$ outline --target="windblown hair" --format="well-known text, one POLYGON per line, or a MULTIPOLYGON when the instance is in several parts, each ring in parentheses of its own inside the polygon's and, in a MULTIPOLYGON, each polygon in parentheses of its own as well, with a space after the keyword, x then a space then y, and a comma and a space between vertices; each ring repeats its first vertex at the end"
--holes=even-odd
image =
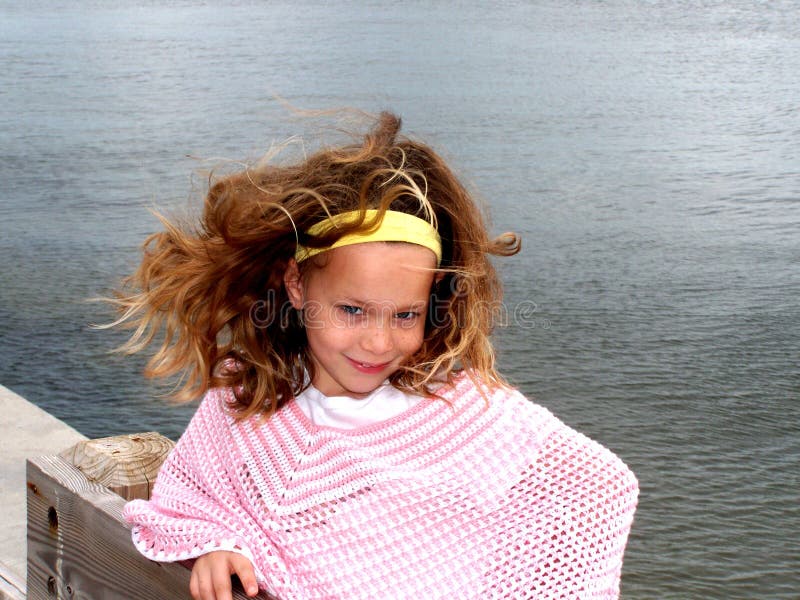
MULTIPOLYGON (((282 277, 298 246, 326 247, 345 234, 374 229, 388 208, 420 216, 436 226, 442 240, 441 280, 433 287, 422 347, 389 379, 397 389, 430 395, 432 384, 462 369, 491 386, 505 384, 495 369, 495 356, 489 337, 500 307, 502 289, 488 255, 512 255, 520 249, 519 239, 511 232, 490 240, 480 209, 439 155, 426 145, 399 135, 400 119, 384 112, 361 143, 320 150, 304 160, 289 166, 269 164, 220 178, 210 185, 199 227, 185 226, 161 217, 165 231, 150 236, 143 245, 143 260, 135 273, 124 280, 113 301, 121 316, 113 323, 135 330, 121 350, 134 354, 154 344, 157 348, 144 370, 149 377, 183 376, 182 385, 174 394, 176 400, 191 400, 215 386, 231 386, 236 391, 238 415, 244 417, 260 412, 269 415, 305 387, 304 371, 314 378, 314 365, 307 355, 307 340, 301 321, 290 304, 282 277), (344 211, 379 209, 376 219, 364 219, 315 237, 304 233, 314 224, 344 211)), ((316 265, 315 258, 300 263, 301 275, 316 265)))

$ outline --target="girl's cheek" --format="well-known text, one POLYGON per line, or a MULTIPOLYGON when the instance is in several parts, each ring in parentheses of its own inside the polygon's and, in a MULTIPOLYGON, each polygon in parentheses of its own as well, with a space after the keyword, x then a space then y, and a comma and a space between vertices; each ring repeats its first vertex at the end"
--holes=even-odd
POLYGON ((403 346, 408 349, 409 353, 416 352, 422 344, 424 337, 424 321, 408 329, 404 332, 403 346))

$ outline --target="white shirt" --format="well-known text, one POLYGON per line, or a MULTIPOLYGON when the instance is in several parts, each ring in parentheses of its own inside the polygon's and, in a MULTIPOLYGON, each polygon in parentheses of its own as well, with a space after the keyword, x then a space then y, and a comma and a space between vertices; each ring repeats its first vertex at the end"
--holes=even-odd
POLYGON ((408 394, 392 386, 387 380, 364 398, 355 399, 347 396, 326 396, 312 385, 296 396, 294 400, 306 416, 316 425, 333 427, 343 429, 354 429, 389 419, 408 410, 423 400, 421 396, 408 394))

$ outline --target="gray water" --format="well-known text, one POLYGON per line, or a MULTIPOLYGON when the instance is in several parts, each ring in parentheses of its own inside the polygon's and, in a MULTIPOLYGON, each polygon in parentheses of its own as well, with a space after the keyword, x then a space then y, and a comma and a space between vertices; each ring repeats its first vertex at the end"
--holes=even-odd
POLYGON ((800 22, 795 2, 644 2, 508 1, 481 8, 470 4, 361 2, 318 3, 208 2, 20 2, 0 1, 0 381, 92 437, 151 429, 177 437, 194 407, 169 407, 140 376, 141 360, 108 356, 120 335, 87 328, 109 318, 103 307, 83 300, 103 293, 136 265, 140 241, 158 226, 146 208, 185 209, 202 191, 203 170, 227 160, 255 159, 273 143, 310 130, 309 121, 293 117, 276 97, 302 108, 390 108, 403 115, 407 130, 440 148, 491 209, 494 232, 512 229, 523 235, 524 252, 500 264, 507 287, 508 322, 496 335, 501 368, 514 384, 565 420, 615 450, 637 473, 643 491, 624 566, 623 598, 795 598, 800 596, 800 444, 798 348, 800 329, 800 113, 800 22))

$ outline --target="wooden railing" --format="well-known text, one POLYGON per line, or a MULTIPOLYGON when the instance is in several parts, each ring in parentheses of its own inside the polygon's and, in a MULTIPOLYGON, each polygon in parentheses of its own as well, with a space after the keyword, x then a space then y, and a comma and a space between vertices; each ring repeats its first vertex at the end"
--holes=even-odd
MULTIPOLYGON (((59 455, 27 460, 27 598, 32 600, 57 598, 70 599, 158 599, 189 598, 190 569, 188 563, 158 563, 147 560, 134 548, 130 536, 130 526, 122 519, 122 509, 126 501, 135 498, 148 498, 159 467, 174 443, 156 432, 83 441, 59 455)), ((235 588, 233 598, 240 600, 247 598, 240 586, 235 588)))

